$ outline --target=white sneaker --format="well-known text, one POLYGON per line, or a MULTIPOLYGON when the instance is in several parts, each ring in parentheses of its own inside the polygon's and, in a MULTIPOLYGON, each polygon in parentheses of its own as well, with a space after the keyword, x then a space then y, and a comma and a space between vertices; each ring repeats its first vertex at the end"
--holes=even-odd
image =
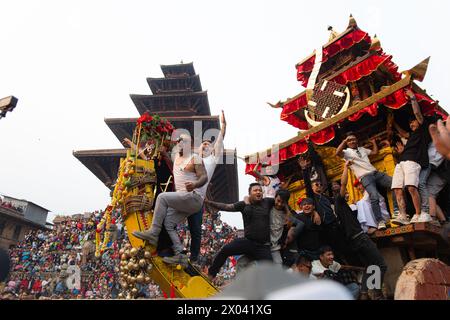
POLYGON ((381 222, 378 222, 377 230, 378 228, 378 230, 382 230, 386 229, 386 225, 384 221, 380 221, 381 222))
POLYGON ((398 217, 400 213, 397 209, 396 211, 393 212, 392 218, 394 219, 398 217))
POLYGON ((431 222, 432 220, 431 216, 427 213, 425 212, 421 212, 420 216, 419 217, 418 222, 431 222))
POLYGON ((410 222, 406 216, 402 216, 400 213, 396 219, 392 219, 391 222, 398 224, 405 225, 410 224, 410 222))
POLYGON ((415 214, 410 221, 410 223, 418 223, 419 221, 419 219, 420 215, 417 215, 415 214))

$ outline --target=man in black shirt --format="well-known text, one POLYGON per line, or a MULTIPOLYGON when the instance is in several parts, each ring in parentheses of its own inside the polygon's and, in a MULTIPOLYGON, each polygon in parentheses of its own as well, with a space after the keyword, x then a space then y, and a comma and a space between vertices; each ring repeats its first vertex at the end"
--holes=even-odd
POLYGON ((254 260, 267 260, 272 261, 272 257, 270 247, 270 211, 274 204, 274 198, 263 198, 262 186, 258 183, 252 183, 249 187, 249 205, 242 201, 232 204, 224 204, 205 200, 205 204, 217 209, 225 211, 236 212, 240 211, 242 213, 244 225, 244 238, 239 238, 224 246, 215 257, 213 262, 208 271, 208 277, 213 280, 228 257, 236 255, 245 255, 254 260))
POLYGON ((322 228, 321 236, 323 244, 327 244, 332 246, 339 260, 345 261, 346 251, 347 245, 338 224, 336 216, 332 206, 332 202, 329 197, 324 194, 326 186, 322 185, 321 181, 316 179, 311 181, 308 170, 305 169, 305 165, 302 161, 298 161, 301 167, 305 185, 307 196, 315 201, 314 202, 315 208, 320 216, 322 228))
POLYGON ((411 90, 407 90, 406 93, 410 99, 414 115, 409 120, 409 125, 412 132, 408 134, 398 126, 396 127, 401 135, 408 138, 406 145, 402 148, 399 162, 395 168, 392 180, 392 190, 394 190, 399 209, 399 214, 397 218, 392 221, 404 225, 406 224, 419 222, 419 218, 421 214, 421 202, 420 195, 418 191, 419 179, 420 170, 427 168, 429 164, 428 153, 428 146, 431 140, 428 130, 429 123, 423 118, 420 107, 414 94, 411 90), (409 222, 406 216, 406 205, 403 193, 403 187, 406 187, 410 194, 415 208, 415 215, 409 222))
MULTIPOLYGON (((348 159, 345 163, 343 172, 340 184, 340 188, 333 186, 333 190, 335 202, 335 211, 343 231, 349 244, 349 249, 357 255, 364 268, 374 265, 378 266, 381 272, 380 277, 381 277, 380 282, 382 285, 387 266, 381 254, 374 243, 365 232, 364 233, 357 218, 345 200, 346 188, 348 180, 348 168, 351 163, 348 159)), ((368 290, 367 281, 370 274, 364 271, 361 287, 361 299, 368 299, 368 290)), ((383 297, 381 288, 375 290, 374 299, 380 299, 383 297)))
POLYGON ((292 216, 290 221, 292 225, 288 233, 286 241, 286 245, 288 245, 292 242, 295 241, 297 245, 298 254, 306 256, 311 260, 317 260, 320 254, 319 250, 322 244, 321 239, 321 230, 322 232, 321 220, 316 213, 313 199, 309 198, 305 198, 300 202, 301 213, 292 216))

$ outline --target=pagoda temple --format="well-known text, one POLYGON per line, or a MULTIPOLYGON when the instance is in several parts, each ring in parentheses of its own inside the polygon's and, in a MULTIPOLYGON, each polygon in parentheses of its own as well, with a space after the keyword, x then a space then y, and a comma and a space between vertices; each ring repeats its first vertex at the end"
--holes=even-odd
MULTIPOLYGON (((219 116, 211 116, 207 92, 202 89, 200 78, 195 72, 193 63, 172 65, 162 65, 161 67, 164 77, 160 78, 146 78, 153 95, 142 95, 130 94, 131 98, 140 115, 147 112, 160 115, 170 121, 175 128, 188 130, 192 136, 202 134, 209 129, 220 129, 219 116), (195 132, 194 127, 201 127, 201 132, 195 132)), ((81 162, 98 178, 111 190, 116 178, 120 163, 120 159, 126 157, 126 148, 116 149, 92 150, 74 151, 73 155, 81 162)), ((236 150, 224 150, 223 157, 228 159, 217 166, 207 192, 207 197, 221 202, 230 203, 238 201, 238 187, 236 150), (232 164, 225 164, 230 163, 230 159, 234 159, 232 164)), ((131 141, 137 118, 106 118, 105 122, 121 143, 126 137, 131 141)))

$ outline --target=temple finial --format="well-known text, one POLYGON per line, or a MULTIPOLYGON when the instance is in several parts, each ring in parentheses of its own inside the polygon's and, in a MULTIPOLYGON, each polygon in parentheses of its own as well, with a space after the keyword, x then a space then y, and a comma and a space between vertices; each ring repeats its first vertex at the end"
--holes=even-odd
POLYGON ((381 43, 379 39, 376 34, 375 34, 371 41, 370 51, 379 51, 381 48, 381 43))
POLYGON ((332 26, 328 26, 327 30, 330 31, 329 42, 336 38, 338 35, 339 34, 335 31, 334 31, 332 26))
POLYGON ((350 28, 357 28, 357 23, 352 14, 350 14, 348 28, 347 26, 348 30, 350 28))
POLYGON ((407 75, 409 74, 410 75, 416 80, 421 82, 424 78, 427 71, 428 66, 430 58, 431 57, 429 57, 424 60, 411 69, 404 72, 403 73, 407 75))

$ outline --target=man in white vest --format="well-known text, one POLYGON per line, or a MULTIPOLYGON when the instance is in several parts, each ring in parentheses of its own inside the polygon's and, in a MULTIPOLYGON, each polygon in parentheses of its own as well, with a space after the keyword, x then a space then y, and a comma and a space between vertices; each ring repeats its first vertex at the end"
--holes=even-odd
POLYGON ((142 232, 138 231, 132 232, 135 237, 148 241, 150 245, 157 247, 159 236, 163 223, 173 243, 174 256, 168 257, 164 257, 163 261, 170 264, 187 264, 187 256, 181 252, 184 248, 176 231, 176 226, 189 216, 199 211, 202 207, 206 192, 206 188, 201 188, 207 183, 208 179, 207 173, 202 158, 192 152, 192 138, 188 135, 182 134, 178 140, 173 169, 173 174, 176 192, 167 192, 159 194, 156 200, 151 228, 142 232))

